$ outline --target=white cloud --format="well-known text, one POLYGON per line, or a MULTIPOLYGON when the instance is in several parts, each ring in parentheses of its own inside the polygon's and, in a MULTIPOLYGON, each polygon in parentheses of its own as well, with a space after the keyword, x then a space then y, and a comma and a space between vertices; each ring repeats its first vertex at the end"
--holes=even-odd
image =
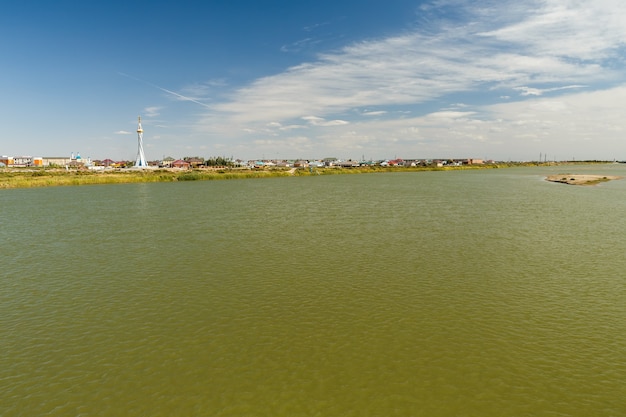
POLYGON ((485 32, 481 34, 499 41, 510 43, 538 55, 564 57, 572 59, 587 60, 603 59, 611 56, 615 49, 626 42, 626 9, 622 0, 599 0, 586 2, 577 0, 546 0, 527 2, 527 4, 536 6, 529 12, 525 13, 519 22, 485 32))
POLYGON ((544 89, 528 87, 524 86, 512 88, 515 90, 521 91, 521 96, 540 96, 548 92, 552 92, 562 90, 573 89, 586 88, 582 85, 571 85, 567 86, 551 88, 546 88, 544 89))
POLYGON ((450 121, 451 120, 466 119, 474 115, 474 112, 469 112, 453 111, 446 110, 430 113, 425 116, 427 119, 439 121, 442 120, 450 121))
MULTIPOLYGON (((155 84, 150 82, 133 76, 122 72, 118 72, 119 75, 135 80, 148 85, 161 91, 167 93, 168 96, 175 99, 179 101, 189 101, 200 105, 204 107, 209 107, 209 105, 198 100, 198 98, 192 97, 189 95, 184 95, 171 90, 167 89, 155 84)), ((197 88, 192 87, 188 87, 197 92, 197 88)))
POLYGON ((388 113, 387 111, 382 110, 380 111, 364 111, 362 114, 365 116, 377 116, 384 115, 388 113))
POLYGON ((160 114, 161 107, 153 106, 151 107, 146 107, 144 110, 144 115, 149 118, 159 116, 160 114))
POLYGON ((319 42, 312 38, 305 38, 292 43, 287 45, 284 45, 279 49, 283 52, 297 52, 319 42))
POLYGON ((128 135, 133 134, 133 132, 123 131, 125 130, 122 130, 114 132, 114 134, 119 135, 128 135))
MULTIPOLYGON (((262 78, 231 92, 227 100, 214 103, 197 128, 202 131, 231 136, 241 142, 270 129, 274 135, 288 135, 291 129, 307 129, 307 140, 329 153, 334 149, 349 151, 368 147, 383 152, 400 145, 408 151, 424 149, 426 143, 431 151, 457 149, 464 151, 502 146, 528 137, 563 144, 572 131, 559 126, 572 126, 565 117, 577 117, 581 128, 591 135, 594 131, 582 122, 593 123, 589 115, 601 116, 593 108, 573 103, 600 88, 608 105, 601 105, 608 114, 622 114, 611 94, 621 95, 621 88, 610 89, 626 80, 620 68, 626 39, 626 3, 616 0, 585 2, 574 0, 487 0, 478 4, 468 0, 439 0, 422 7, 427 25, 416 31, 392 37, 351 44, 338 51, 319 55, 317 60, 292 67, 281 73, 262 78), (443 21, 438 10, 453 9, 463 20, 443 21), (440 108, 440 101, 456 103, 445 109, 440 108), (550 100, 532 100, 550 92, 550 100), (586 93, 565 95, 583 87, 586 93), (239 137, 236 132, 249 131, 249 137, 239 137), (384 115, 386 120, 361 117, 384 115), (463 95, 462 104, 455 100, 454 95, 463 95), (369 107, 377 111, 359 111, 369 107)), ((624 124, 617 119, 611 119, 609 131, 620 131, 624 124)))
POLYGON ((307 127, 303 125, 291 124, 293 125, 281 126, 279 129, 283 131, 285 131, 297 129, 303 129, 307 127))
POLYGON ((325 120, 324 118, 313 116, 306 116, 301 118, 306 121, 310 124, 314 126, 337 126, 349 124, 349 122, 342 120, 325 120))
POLYGON ((277 150, 281 150, 283 157, 288 158, 303 157, 310 154, 313 150, 313 142, 307 136, 291 136, 286 138, 276 139, 257 139, 252 142, 252 145, 257 153, 257 155, 264 155, 272 158, 281 156, 276 154, 277 150))

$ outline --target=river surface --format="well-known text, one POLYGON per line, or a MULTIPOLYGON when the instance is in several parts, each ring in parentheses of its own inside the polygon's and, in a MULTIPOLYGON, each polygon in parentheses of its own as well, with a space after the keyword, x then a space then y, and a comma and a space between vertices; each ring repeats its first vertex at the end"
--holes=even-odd
POLYGON ((194 182, 62 187, 0 190, 0 416, 477 416, 626 416, 626 179, 585 187, 545 182, 545 176, 558 173, 626 175, 626 164, 596 166, 521 168, 468 171, 368 174, 194 182))

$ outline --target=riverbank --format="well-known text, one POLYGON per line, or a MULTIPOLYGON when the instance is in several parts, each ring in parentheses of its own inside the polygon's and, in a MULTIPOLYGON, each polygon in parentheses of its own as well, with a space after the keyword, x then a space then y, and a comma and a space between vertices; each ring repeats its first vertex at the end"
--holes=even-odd
POLYGON ((368 166, 348 168, 333 167, 315 168, 274 168, 260 169, 238 168, 222 168, 216 169, 206 168, 190 170, 168 169, 149 169, 145 170, 129 169, 114 169, 99 171, 80 169, 68 170, 56 168, 6 168, 0 169, 0 189, 25 188, 57 186, 111 184, 157 182, 167 182, 263 178, 298 176, 353 174, 394 172, 411 172, 491 169, 526 166, 552 166, 561 164, 549 163, 545 164, 531 163, 501 163, 495 164, 452 166, 438 167, 431 166, 423 167, 400 167, 368 166))
POLYGON ((162 169, 150 170, 121 169, 101 171, 49 169, 6 169, 0 172, 0 189, 44 187, 53 186, 84 185, 113 184, 157 182, 167 182, 248 178, 259 178, 279 176, 289 176, 287 172, 220 170, 166 170, 162 169))
POLYGON ((282 168, 260 169, 235 168, 180 170, 176 169, 148 169, 144 170, 126 169, 105 170, 105 171, 51 169, 37 168, 6 168, 0 172, 0 189, 79 185, 116 184, 129 183, 162 182, 195 181, 261 178, 321 175, 356 174, 382 172, 399 172, 445 170, 497 168, 501 166, 491 165, 487 166, 468 166, 437 168, 433 167, 365 167, 343 168, 336 167, 320 168, 282 168))

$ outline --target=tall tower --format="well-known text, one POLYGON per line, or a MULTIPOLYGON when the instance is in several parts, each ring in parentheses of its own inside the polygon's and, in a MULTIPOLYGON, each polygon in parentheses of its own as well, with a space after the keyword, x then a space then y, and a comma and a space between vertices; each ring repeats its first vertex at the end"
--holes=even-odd
POLYGON ((135 167, 147 167, 148 165, 146 161, 143 146, 143 131, 141 123, 141 118, 139 115, 138 120, 138 126, 137 130, 138 136, 138 152, 135 164, 135 167))

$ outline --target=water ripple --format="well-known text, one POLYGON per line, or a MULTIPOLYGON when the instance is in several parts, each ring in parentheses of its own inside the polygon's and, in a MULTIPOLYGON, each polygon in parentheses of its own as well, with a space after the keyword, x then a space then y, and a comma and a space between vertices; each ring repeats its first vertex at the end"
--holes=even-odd
POLYGON ((4 271, 16 271, 0 276, 0 402, 3 416, 38 415, 210 415, 214 416, 277 415, 445 416, 450 415, 622 415, 623 411, 626 336, 626 287, 624 283, 623 200, 613 184, 603 188, 554 187, 523 170, 500 172, 470 172, 301 178, 179 184, 151 184, 2 192, 3 199, 36 198, 43 203, 25 207, 5 203, 3 215, 28 241, 3 231, 13 244, 3 245, 4 271))

